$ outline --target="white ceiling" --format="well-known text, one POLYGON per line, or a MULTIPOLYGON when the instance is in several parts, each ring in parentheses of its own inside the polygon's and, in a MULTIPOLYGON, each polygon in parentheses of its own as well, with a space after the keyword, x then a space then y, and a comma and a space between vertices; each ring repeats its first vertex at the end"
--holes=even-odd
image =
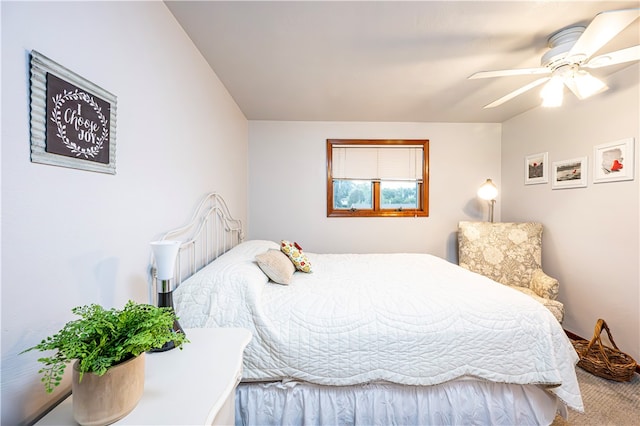
MULTIPOLYGON (((576 24, 586 25, 600 11, 640 7, 640 1, 419 1, 284 1, 167 1, 165 3, 221 80, 249 120, 472 122, 502 122, 539 104, 539 87, 494 109, 482 109, 485 105, 537 78, 533 76, 522 76, 469 80, 468 76, 477 71, 537 67, 546 48, 548 36, 560 29, 576 24)), ((636 21, 599 52, 608 52, 640 43, 640 19, 636 21)), ((594 69, 593 74, 606 80, 607 75, 630 64, 594 69)))

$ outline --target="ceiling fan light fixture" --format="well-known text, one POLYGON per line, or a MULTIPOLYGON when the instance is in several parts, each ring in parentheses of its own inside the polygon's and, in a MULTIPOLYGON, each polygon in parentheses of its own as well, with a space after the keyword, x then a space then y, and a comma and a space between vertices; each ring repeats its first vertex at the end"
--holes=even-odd
POLYGON ((608 89, 608 86, 601 80, 595 77, 589 73, 583 70, 578 70, 573 74, 572 78, 575 84, 575 90, 574 92, 579 99, 582 100, 604 91, 608 89))
POLYGON ((543 100, 542 107, 558 107, 562 105, 563 99, 564 85, 563 78, 559 76, 553 76, 543 87, 540 93, 540 95, 543 100))

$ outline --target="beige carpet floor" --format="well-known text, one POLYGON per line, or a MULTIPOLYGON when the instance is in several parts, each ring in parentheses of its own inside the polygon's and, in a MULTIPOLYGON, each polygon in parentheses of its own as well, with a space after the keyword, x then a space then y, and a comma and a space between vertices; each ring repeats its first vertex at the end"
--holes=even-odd
POLYGON ((635 426, 640 425, 640 375, 636 373, 630 382, 617 382, 599 378, 576 366, 576 371, 585 408, 585 414, 569 410, 569 417, 568 422, 558 415, 551 426, 635 426))

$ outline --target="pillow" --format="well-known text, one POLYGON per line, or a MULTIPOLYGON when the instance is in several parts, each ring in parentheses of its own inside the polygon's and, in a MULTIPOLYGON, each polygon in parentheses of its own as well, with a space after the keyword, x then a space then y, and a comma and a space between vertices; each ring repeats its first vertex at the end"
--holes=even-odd
POLYGON ((307 273, 311 273, 311 264, 307 257, 303 252, 302 249, 296 242, 292 243, 283 239, 281 242, 281 251, 287 255, 297 270, 307 273))
POLYGON ((295 267, 286 255, 279 250, 275 249, 269 249, 267 252, 257 255, 256 260, 261 270, 273 281, 280 284, 286 285, 290 284, 293 275, 295 271, 295 267))

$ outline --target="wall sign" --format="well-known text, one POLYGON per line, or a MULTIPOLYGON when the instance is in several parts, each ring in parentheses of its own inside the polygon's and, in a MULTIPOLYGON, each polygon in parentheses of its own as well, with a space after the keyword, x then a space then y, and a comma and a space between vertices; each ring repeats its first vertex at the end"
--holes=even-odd
POLYGON ((32 162, 106 173, 115 174, 115 161, 116 97, 110 93, 35 51, 31 51, 31 158, 32 162))

